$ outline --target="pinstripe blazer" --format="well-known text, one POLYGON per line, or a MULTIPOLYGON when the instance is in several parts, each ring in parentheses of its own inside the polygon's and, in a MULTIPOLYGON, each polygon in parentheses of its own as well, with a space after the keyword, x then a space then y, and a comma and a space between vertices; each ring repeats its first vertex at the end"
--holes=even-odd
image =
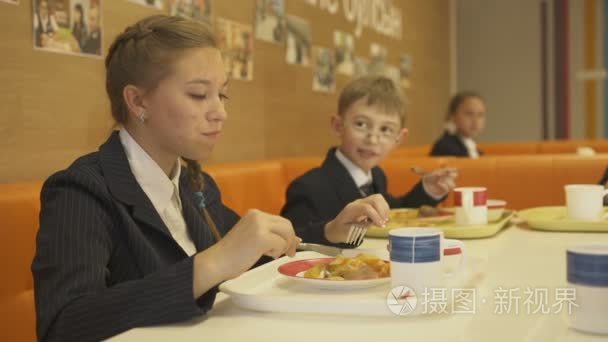
MULTIPOLYGON (((193 261, 174 240, 150 201, 136 181, 116 131, 96 152, 79 158, 67 169, 51 176, 44 184, 41 195, 40 228, 37 237, 36 253, 32 265, 34 281, 38 339, 46 341, 95 341, 110 337, 134 327, 164 324, 186 320, 204 313, 211 308, 218 288, 211 289, 197 300, 193 300, 193 261)), ((180 195, 183 206, 183 214, 191 237, 198 251, 208 248, 214 241, 209 229, 197 211, 194 193, 186 177, 185 171, 180 179, 180 195)), ((205 196, 209 211, 220 231, 225 234, 240 218, 222 204, 219 191, 212 178, 205 174, 206 182, 205 196)))

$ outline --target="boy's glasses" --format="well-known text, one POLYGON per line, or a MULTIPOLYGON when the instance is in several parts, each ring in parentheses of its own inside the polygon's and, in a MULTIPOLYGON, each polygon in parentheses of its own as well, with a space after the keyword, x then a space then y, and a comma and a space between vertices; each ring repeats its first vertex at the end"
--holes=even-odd
POLYGON ((355 121, 350 123, 350 125, 354 131, 363 137, 370 137, 375 134, 379 140, 385 142, 394 142, 398 136, 399 130, 388 126, 380 126, 378 130, 377 130, 371 125, 365 122, 355 121))

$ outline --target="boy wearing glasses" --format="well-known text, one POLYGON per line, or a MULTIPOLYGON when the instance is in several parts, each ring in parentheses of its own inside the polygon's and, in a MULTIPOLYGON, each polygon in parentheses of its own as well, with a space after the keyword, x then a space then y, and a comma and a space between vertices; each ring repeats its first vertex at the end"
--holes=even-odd
POLYGON ((345 87, 340 95, 337 114, 331 117, 331 126, 341 140, 340 145, 329 150, 323 164, 318 168, 312 169, 292 182, 288 188, 286 202, 280 214, 296 225, 327 221, 336 216, 346 205, 354 200, 374 194, 382 194, 391 208, 416 207, 423 205, 437 205, 455 185, 454 180, 457 175, 455 169, 438 169, 428 174, 408 193, 399 197, 394 197, 387 192, 387 180, 383 170, 377 165, 407 136, 408 130, 404 126, 405 105, 399 90, 391 79, 381 76, 368 76, 354 80, 345 87))

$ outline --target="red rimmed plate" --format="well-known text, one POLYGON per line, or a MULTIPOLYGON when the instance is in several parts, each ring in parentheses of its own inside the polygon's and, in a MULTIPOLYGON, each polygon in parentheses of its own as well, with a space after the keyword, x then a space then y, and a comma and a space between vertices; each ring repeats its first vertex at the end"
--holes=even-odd
POLYGON ((286 263, 278 267, 278 272, 294 281, 313 287, 321 289, 342 290, 361 289, 373 287, 390 282, 390 277, 377 278, 373 279, 355 280, 333 280, 323 279, 305 278, 304 275, 305 271, 318 264, 326 264, 332 262, 335 258, 317 258, 313 259, 298 260, 286 263))

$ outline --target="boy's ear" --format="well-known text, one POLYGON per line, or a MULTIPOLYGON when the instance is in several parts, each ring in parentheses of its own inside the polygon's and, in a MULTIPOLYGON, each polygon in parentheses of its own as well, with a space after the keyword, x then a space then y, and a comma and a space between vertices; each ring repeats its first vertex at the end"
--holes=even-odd
POLYGON ((343 126, 344 124, 341 116, 336 114, 332 115, 330 120, 330 124, 335 133, 339 136, 341 136, 343 130, 343 126))
POLYGON ((405 142, 406 139, 409 134, 409 132, 407 128, 402 128, 396 138, 396 144, 399 144, 405 142))

